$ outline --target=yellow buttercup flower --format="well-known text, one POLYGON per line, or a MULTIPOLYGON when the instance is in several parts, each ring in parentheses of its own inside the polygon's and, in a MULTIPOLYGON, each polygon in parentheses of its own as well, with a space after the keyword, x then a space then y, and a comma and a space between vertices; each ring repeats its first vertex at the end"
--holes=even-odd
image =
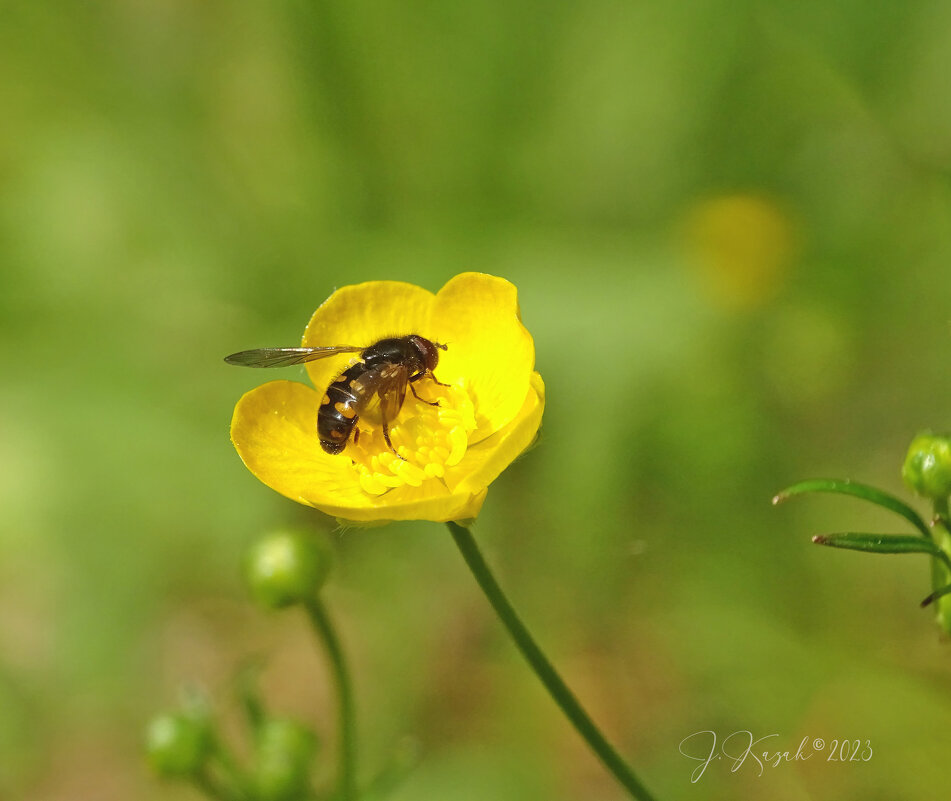
POLYGON ((413 382, 407 394, 397 417, 389 423, 389 436, 398 456, 385 444, 382 428, 370 413, 357 419, 354 434, 340 455, 330 455, 321 447, 316 428, 318 410, 331 383, 355 360, 353 355, 340 354, 305 365, 315 389, 293 381, 273 381, 246 393, 236 405, 231 426, 232 442, 246 466, 261 481, 287 497, 347 521, 375 521, 422 519, 441 522, 471 519, 478 514, 490 483, 535 439, 544 408, 544 384, 534 368, 534 342, 520 320, 516 288, 506 280, 481 273, 465 273, 452 278, 437 294, 403 282, 375 281, 339 288, 313 315, 303 335, 304 348, 346 344, 365 348, 387 337, 415 335, 446 345, 432 374, 413 382))

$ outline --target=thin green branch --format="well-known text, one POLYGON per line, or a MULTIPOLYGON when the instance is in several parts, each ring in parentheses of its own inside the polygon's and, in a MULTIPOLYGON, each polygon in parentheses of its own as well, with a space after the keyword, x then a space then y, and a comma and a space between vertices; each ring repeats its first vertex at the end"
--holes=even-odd
POLYGON ((909 522, 926 538, 931 539, 931 530, 917 512, 898 498, 873 487, 846 479, 809 479, 795 484, 783 490, 772 499, 773 504, 778 504, 796 495, 815 492, 822 492, 846 495, 859 498, 884 508, 900 516, 909 522))
POLYGON ((357 797, 355 766, 355 714, 352 688, 346 663, 339 641, 326 609, 320 600, 316 597, 306 602, 306 609, 313 628, 324 646, 331 669, 338 699, 338 765, 337 786, 335 798, 341 801, 356 801, 357 797))
POLYGON ((467 565, 520 651, 555 702, 606 767, 628 791, 632 798, 642 801, 653 801, 653 797, 600 731, 536 643, 497 583, 469 530, 450 521, 448 527, 467 565))

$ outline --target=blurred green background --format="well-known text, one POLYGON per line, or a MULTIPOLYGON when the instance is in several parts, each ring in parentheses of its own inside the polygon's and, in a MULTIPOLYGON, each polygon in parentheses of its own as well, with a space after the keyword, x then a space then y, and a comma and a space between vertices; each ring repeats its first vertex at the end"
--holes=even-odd
POLYGON ((363 773, 370 775, 408 734, 419 739, 423 760, 392 801, 616 800, 623 797, 524 668, 439 524, 420 523, 338 532, 333 521, 279 497, 245 471, 227 438, 233 402, 262 376, 224 366, 222 356, 239 348, 296 343, 312 311, 339 285, 371 279, 402 279, 434 290, 464 269, 501 274, 515 283, 549 393, 541 444, 493 484, 475 532, 525 618, 572 686, 660 799, 932 799, 945 788, 951 729, 951 651, 917 601, 930 590, 924 557, 878 557, 814 549, 808 536, 833 529, 902 530, 899 521, 846 499, 816 498, 771 508, 774 491, 807 475, 851 476, 903 495, 898 469, 916 430, 948 427, 951 274, 951 5, 940 0, 901 3, 686 0, 652 3, 479 0, 472 3, 134 0, 88 3, 6 1, 0 43, 0 798, 194 799, 193 790, 155 781, 140 758, 141 729, 153 712, 176 705, 182 682, 207 686, 223 709, 230 708, 234 668, 253 655, 265 655, 264 688, 271 706, 312 722, 332 749, 333 709, 326 672, 300 616, 265 616, 247 601, 237 567, 250 541, 286 523, 334 532, 340 559, 328 593, 357 675, 363 773), (700 729, 777 734, 770 745, 794 749, 802 737, 870 739, 875 754, 868 764, 811 761, 765 771, 714 764, 696 785, 677 744, 700 729))

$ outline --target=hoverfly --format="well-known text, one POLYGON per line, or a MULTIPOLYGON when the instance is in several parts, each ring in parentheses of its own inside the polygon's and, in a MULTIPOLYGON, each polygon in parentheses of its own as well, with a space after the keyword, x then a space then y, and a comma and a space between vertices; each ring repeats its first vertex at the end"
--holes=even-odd
POLYGON ((438 402, 425 401, 417 395, 413 383, 427 375, 440 386, 449 386, 436 380, 433 371, 438 362, 438 349, 446 350, 447 346, 414 334, 401 337, 384 338, 365 348, 346 345, 316 347, 251 349, 232 354, 224 358, 227 363, 246 367, 263 368, 291 366, 346 353, 360 353, 360 360, 346 369, 325 391, 317 416, 317 430, 321 446, 328 454, 335 455, 344 450, 361 415, 378 399, 383 436, 388 447, 399 457, 389 438, 389 424, 395 420, 402 406, 408 386, 418 400, 438 407, 438 402))

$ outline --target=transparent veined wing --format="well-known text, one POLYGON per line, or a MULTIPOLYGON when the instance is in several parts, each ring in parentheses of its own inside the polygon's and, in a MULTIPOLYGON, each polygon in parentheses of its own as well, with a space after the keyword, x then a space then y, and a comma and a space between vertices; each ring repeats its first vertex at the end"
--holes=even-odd
POLYGON ((392 362, 384 362, 364 372, 350 384, 351 390, 357 398, 357 413, 371 422, 376 423, 393 421, 401 408, 409 381, 409 372, 404 365, 392 362))
POLYGON ((379 376, 374 388, 380 404, 380 412, 382 420, 385 425, 395 420, 403 404, 409 380, 409 372, 405 365, 392 363, 386 363, 379 368, 379 376))
POLYGON ((329 357, 340 354, 361 352, 366 348, 346 345, 337 346, 286 348, 264 348, 247 350, 235 353, 224 358, 228 364, 247 367, 262 368, 283 367, 296 365, 329 357))
POLYGON ((378 410, 384 438, 389 449, 399 456, 390 439, 389 432, 389 425, 394 422, 402 406, 409 381, 409 370, 403 363, 385 362, 367 371, 359 380, 360 388, 360 398, 358 402, 359 414, 364 415, 370 413, 371 418, 378 410))

